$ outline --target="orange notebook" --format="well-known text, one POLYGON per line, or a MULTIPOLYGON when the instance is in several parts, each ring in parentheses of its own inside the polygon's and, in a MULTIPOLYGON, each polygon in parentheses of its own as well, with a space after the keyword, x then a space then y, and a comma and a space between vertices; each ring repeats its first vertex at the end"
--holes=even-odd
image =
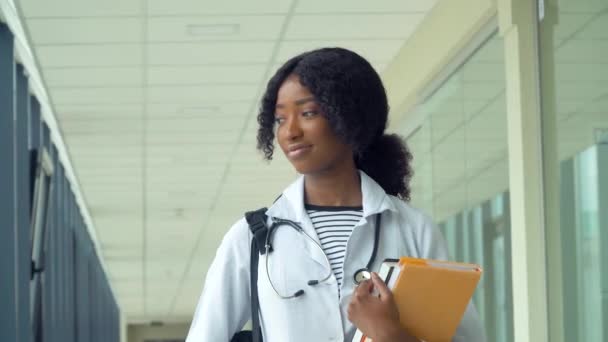
MULTIPOLYGON (((401 323, 404 328, 412 335, 421 340, 428 342, 439 342, 450 341, 454 335, 481 276, 482 270, 479 265, 405 257, 398 259, 385 259, 378 273, 392 291, 399 310, 401 323)), ((352 342, 367 342, 372 340, 357 330, 352 342)))

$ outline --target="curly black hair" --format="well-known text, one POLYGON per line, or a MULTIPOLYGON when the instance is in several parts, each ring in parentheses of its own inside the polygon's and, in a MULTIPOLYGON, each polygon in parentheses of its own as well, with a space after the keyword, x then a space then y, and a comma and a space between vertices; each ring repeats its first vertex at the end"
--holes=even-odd
POLYGON ((412 155, 403 140, 396 134, 385 135, 389 108, 385 89, 379 76, 367 60, 354 52, 341 48, 322 48, 300 54, 292 58, 279 68, 273 77, 269 80, 265 93, 262 98, 260 111, 257 119, 259 124, 257 139, 257 148, 263 152, 265 159, 271 160, 274 150, 274 142, 275 108, 278 90, 288 76, 294 74, 298 76, 301 84, 312 93, 336 135, 353 149, 356 166, 375 180, 387 193, 398 197, 406 201, 410 201, 410 190, 409 183, 413 173, 411 167, 412 155))

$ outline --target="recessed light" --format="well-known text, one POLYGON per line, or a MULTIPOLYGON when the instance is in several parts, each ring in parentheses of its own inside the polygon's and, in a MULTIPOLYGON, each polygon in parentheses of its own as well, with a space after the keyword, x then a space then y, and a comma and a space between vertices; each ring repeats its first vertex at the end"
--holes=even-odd
POLYGON ((192 24, 188 24, 187 27, 187 31, 189 35, 194 36, 222 36, 233 35, 239 33, 240 29, 240 24, 210 24, 206 25, 192 24))

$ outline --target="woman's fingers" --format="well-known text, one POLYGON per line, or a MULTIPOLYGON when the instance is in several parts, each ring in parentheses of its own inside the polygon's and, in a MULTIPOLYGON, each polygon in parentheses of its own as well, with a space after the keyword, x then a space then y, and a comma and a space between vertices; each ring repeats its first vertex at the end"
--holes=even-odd
POLYGON ((358 296, 365 296, 369 295, 372 289, 373 289, 374 283, 370 280, 363 280, 356 288, 355 294, 358 296))
POLYGON ((378 275, 376 272, 372 272, 372 278, 373 286, 377 289, 379 294, 380 294, 380 299, 383 301, 391 300, 392 296, 392 292, 391 291, 384 282, 378 275))

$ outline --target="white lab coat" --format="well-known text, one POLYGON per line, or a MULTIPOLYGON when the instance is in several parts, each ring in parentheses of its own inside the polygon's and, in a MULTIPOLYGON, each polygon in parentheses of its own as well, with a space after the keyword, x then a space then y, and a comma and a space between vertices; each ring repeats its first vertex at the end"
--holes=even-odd
MULTIPOLYGON (((355 271, 367 265, 373 247, 375 214, 382 213, 381 229, 376 260, 372 268, 377 270, 384 259, 407 256, 447 260, 448 255, 444 239, 428 217, 396 197, 389 195, 372 179, 360 171, 363 203, 363 217, 355 227, 347 244, 344 266, 344 278, 339 299, 336 277, 332 276, 328 281, 315 286, 306 285, 309 280, 323 278, 330 270, 323 252, 308 239, 288 226, 280 226, 273 235, 273 251, 269 260, 269 272, 274 285, 281 294, 290 295, 301 289, 305 290, 305 295, 292 299, 282 299, 277 296, 268 281, 265 269, 266 254, 259 257, 258 288, 263 336, 265 342, 351 341, 356 329, 348 319, 347 310, 355 284, 353 278, 355 271)), ((252 237, 245 219, 240 219, 226 234, 207 273, 204 288, 198 303, 186 342, 227 342, 251 318, 250 301, 249 266, 251 241, 252 237)), ((269 217, 288 219, 299 223, 308 234, 318 240, 317 235, 304 207, 304 182, 301 176, 284 191, 282 196, 266 211, 269 217)), ((469 304, 454 340, 471 342, 484 341, 483 331, 474 306, 469 304)))

